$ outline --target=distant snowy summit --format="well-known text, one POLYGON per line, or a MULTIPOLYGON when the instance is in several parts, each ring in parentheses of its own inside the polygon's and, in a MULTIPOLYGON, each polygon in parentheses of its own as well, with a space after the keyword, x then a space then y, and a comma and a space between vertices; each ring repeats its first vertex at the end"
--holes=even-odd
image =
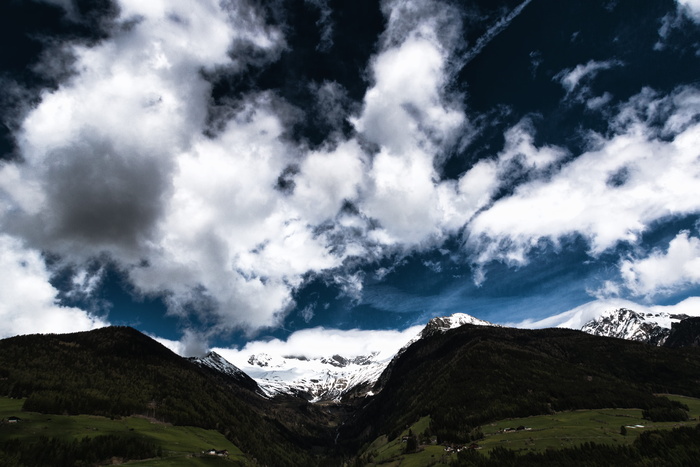
POLYGON ((374 352, 368 355, 352 356, 331 355, 327 357, 311 358, 300 356, 273 357, 266 354, 251 355, 245 370, 258 384, 267 396, 272 397, 285 394, 300 396, 312 402, 327 401, 339 401, 352 392, 356 395, 363 395, 369 390, 369 386, 378 378, 391 358, 381 358, 378 353, 374 352))
POLYGON ((281 395, 294 395, 303 397, 312 402, 330 401, 339 402, 347 398, 362 397, 372 394, 371 389, 394 357, 416 341, 438 332, 443 332, 466 324, 487 325, 493 324, 463 313, 457 313, 450 316, 431 319, 419 334, 407 342, 397 354, 385 355, 374 352, 367 355, 339 355, 330 349, 327 357, 311 358, 300 356, 275 357, 265 354, 250 355, 243 370, 257 382, 262 391, 269 397, 281 395))
POLYGON ((620 338, 628 340, 637 341, 659 346, 664 345, 671 332, 672 325, 688 318, 688 315, 675 315, 662 312, 654 313, 641 313, 625 308, 620 308, 613 310, 606 311, 597 318, 590 321, 581 327, 581 331, 594 335, 620 338))

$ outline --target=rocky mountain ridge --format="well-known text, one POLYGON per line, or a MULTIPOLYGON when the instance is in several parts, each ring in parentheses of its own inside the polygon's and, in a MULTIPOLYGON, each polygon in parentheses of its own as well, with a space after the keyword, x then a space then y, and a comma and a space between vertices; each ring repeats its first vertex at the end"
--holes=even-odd
POLYGON ((584 325, 580 330, 589 334, 600 336, 613 337, 646 343, 659 346, 664 345, 670 334, 672 325, 688 318, 687 315, 668 314, 663 312, 651 313, 641 313, 625 308, 609 310, 584 325))

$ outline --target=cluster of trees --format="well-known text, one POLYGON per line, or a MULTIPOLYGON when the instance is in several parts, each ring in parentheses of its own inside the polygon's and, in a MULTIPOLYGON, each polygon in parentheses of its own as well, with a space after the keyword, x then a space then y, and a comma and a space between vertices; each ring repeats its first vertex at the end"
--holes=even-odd
POLYGON ((525 467, 560 466, 565 465, 569 466, 606 467, 612 465, 621 465, 683 467, 696 464, 700 456, 700 425, 693 427, 682 427, 671 430, 648 431, 641 434, 632 445, 618 446, 585 443, 580 446, 562 449, 549 449, 543 452, 522 454, 502 447, 494 448, 488 456, 476 451, 465 450, 459 453, 452 465, 456 467, 508 467, 512 466, 525 467))
POLYGON ((142 438, 130 436, 104 435, 92 438, 86 437, 81 440, 69 441, 42 436, 31 439, 11 439, 0 443, 0 466, 32 466, 49 465, 58 467, 89 466, 107 462, 112 458, 117 457, 123 461, 162 457, 162 450, 149 440, 142 438))
POLYGON ((660 398, 659 404, 656 406, 650 407, 643 410, 643 418, 655 422, 664 422, 685 421, 689 420, 689 407, 681 402, 675 401, 671 401, 666 398, 660 398), (669 403, 662 403, 667 401, 669 403))

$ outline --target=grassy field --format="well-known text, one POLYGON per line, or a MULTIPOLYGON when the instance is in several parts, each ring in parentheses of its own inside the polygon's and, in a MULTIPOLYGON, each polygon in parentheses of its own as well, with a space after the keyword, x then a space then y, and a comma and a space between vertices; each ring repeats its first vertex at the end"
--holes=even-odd
POLYGON ((163 458, 131 463, 136 465, 169 466, 207 466, 245 464, 247 459, 240 449, 229 441, 217 431, 185 426, 174 426, 143 417, 134 416, 117 419, 85 415, 70 416, 60 415, 49 415, 20 411, 24 400, 19 400, 0 397, 0 419, 4 420, 12 416, 21 417, 21 422, 14 424, 0 423, 0 440, 15 438, 34 438, 38 436, 44 436, 70 440, 103 435, 137 435, 146 437, 163 449, 163 458), (211 448, 229 451, 228 459, 210 456, 202 457, 194 457, 211 448))
MULTIPOLYGON (((33 438, 41 435, 69 440, 111 434, 137 434, 148 438, 163 449, 164 458, 132 462, 129 465, 173 467, 186 466, 208 466, 245 464, 249 461, 240 450, 217 431, 191 427, 177 427, 142 417, 129 417, 112 420, 108 418, 84 415, 73 416, 47 415, 21 411, 23 400, 0 398, 0 419, 16 416, 23 420, 18 424, 0 423, 0 440, 15 438, 33 438), (229 458, 196 457, 209 448, 229 450, 229 458)), ((695 426, 700 418, 700 399, 671 395, 664 396, 685 403, 690 409, 691 421, 655 423, 642 419, 642 411, 638 409, 617 409, 583 410, 499 421, 483 426, 484 439, 478 441, 483 453, 487 453, 497 445, 523 452, 574 446, 587 441, 610 444, 630 444, 644 430, 667 429, 683 425, 695 426), (524 426, 524 430, 509 432, 504 430, 524 426), (627 435, 620 434, 620 426, 626 426, 627 435)), ((364 456, 372 461, 367 465, 379 465, 390 467, 424 467, 428 466, 447 467, 454 456, 439 445, 422 445, 418 453, 404 454, 406 444, 400 439, 408 434, 408 429, 400 436, 390 442, 385 435, 378 438, 364 450, 364 456)), ((421 434, 429 427, 430 417, 423 417, 409 428, 415 434, 421 434)))
MULTIPOLYGON (((641 432, 649 430, 668 429, 684 425, 695 426, 700 422, 700 399, 682 396, 663 394, 670 399, 682 402, 689 407, 690 422, 659 422, 655 423, 642 419, 642 409, 614 409, 582 410, 522 418, 501 420, 481 427, 485 437, 478 442, 482 453, 486 454, 497 445, 521 452, 543 451, 549 448, 561 448, 579 445, 585 442, 593 442, 603 444, 631 444, 641 432), (516 431, 505 431, 509 428, 517 428, 522 426, 527 429, 516 431), (621 425, 626 427, 626 435, 621 435, 621 425)), ((379 437, 364 450, 364 456, 372 461, 367 465, 380 465, 390 467, 408 467, 447 466, 455 455, 444 451, 444 446, 434 445, 422 445, 418 453, 404 454, 406 444, 400 439, 408 434, 408 429, 395 440, 389 441, 386 436, 379 437)), ((430 417, 424 417, 410 427, 412 433, 421 434, 429 425, 430 417)))
MULTIPOLYGON (((412 454, 404 454, 406 444, 402 441, 402 437, 408 435, 408 428, 404 433, 395 440, 389 441, 386 436, 379 437, 364 450, 365 455, 367 460, 372 460, 366 465, 380 465, 390 467, 421 467, 428 466, 447 467, 453 458, 452 454, 445 452, 444 446, 436 445, 422 445, 420 451, 412 454)), ((423 433, 430 423, 430 417, 423 417, 409 428, 415 434, 423 433)))

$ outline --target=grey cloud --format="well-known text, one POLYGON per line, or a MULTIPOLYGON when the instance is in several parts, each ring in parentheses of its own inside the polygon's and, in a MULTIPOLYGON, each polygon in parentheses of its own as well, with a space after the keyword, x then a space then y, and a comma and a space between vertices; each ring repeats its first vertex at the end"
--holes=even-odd
POLYGON ((439 41, 448 49, 455 49, 463 44, 462 31, 461 12, 447 2, 426 0, 407 1, 397 0, 383 0, 382 5, 382 10, 388 22, 387 28, 382 35, 382 47, 386 49, 400 45, 410 36, 416 33, 427 32, 435 33, 439 41), (425 30, 421 30, 422 25, 426 26, 425 30))
POLYGON ((163 211, 163 199, 170 186, 170 173, 172 166, 165 161, 146 154, 123 154, 118 151, 111 142, 88 137, 77 144, 54 151, 48 158, 49 167, 45 173, 48 205, 47 210, 50 228, 48 233, 53 240, 84 242, 95 246, 114 245, 128 249, 136 249, 148 238, 163 211))
POLYGON ((326 52, 333 46, 333 31, 332 10, 328 3, 328 0, 305 0, 305 2, 313 5, 318 8, 320 17, 315 24, 319 27, 321 37, 317 48, 319 51, 326 52))
POLYGON ((327 81, 322 83, 314 83, 310 84, 310 88, 315 96, 314 111, 310 117, 314 119, 316 123, 329 128, 337 134, 342 134, 343 128, 350 114, 357 111, 357 104, 352 102, 347 92, 339 83, 327 81))

